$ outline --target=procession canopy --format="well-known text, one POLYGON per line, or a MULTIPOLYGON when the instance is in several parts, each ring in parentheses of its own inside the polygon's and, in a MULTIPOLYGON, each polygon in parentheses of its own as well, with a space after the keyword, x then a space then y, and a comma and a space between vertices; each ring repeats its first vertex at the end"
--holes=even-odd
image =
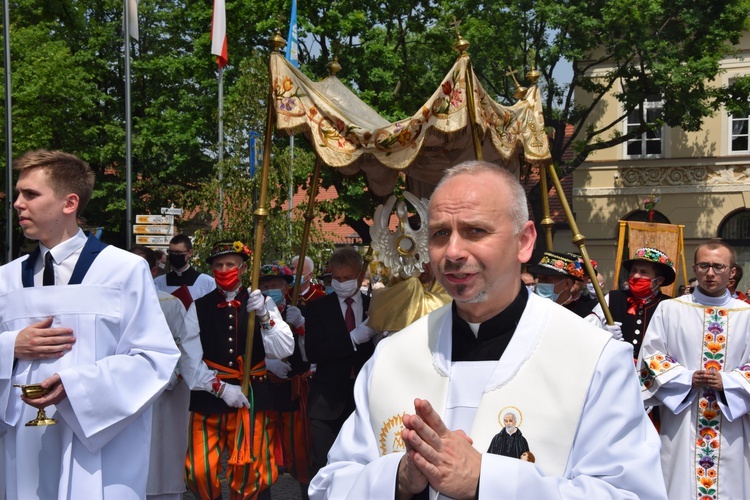
POLYGON ((349 176, 364 171, 370 190, 377 196, 387 196, 393 192, 399 172, 406 173, 409 191, 419 197, 428 197, 446 169, 462 161, 475 159, 467 94, 467 82, 473 82, 476 123, 483 159, 519 171, 520 147, 527 163, 548 163, 550 159, 539 90, 534 84, 514 106, 503 106, 492 100, 477 81, 467 54, 462 54, 436 90, 413 116, 391 123, 362 101, 333 74, 319 82, 314 82, 289 63, 281 53, 274 51, 271 55, 270 66, 275 102, 275 130, 289 134, 304 133, 323 162, 349 176))

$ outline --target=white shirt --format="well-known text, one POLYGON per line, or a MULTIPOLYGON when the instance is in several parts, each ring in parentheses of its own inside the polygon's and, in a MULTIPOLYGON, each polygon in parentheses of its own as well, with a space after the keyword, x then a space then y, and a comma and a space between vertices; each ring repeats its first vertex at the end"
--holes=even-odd
POLYGON ((78 233, 74 236, 60 243, 51 249, 48 248, 40 242, 39 244, 40 252, 40 256, 36 260, 34 268, 34 286, 42 286, 44 266, 44 259, 47 252, 51 252, 54 263, 53 267, 55 279, 55 285, 67 285, 69 282, 87 239, 83 231, 79 228, 78 233))

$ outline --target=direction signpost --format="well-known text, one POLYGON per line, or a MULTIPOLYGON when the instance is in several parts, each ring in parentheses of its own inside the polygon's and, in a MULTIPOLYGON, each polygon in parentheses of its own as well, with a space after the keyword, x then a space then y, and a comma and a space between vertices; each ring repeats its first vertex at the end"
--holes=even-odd
POLYGON ((133 229, 136 244, 147 246, 155 250, 160 249, 166 251, 170 240, 175 234, 175 226, 174 228, 175 217, 183 215, 183 209, 172 206, 161 208, 161 215, 155 214, 146 214, 136 215, 135 222, 133 229))

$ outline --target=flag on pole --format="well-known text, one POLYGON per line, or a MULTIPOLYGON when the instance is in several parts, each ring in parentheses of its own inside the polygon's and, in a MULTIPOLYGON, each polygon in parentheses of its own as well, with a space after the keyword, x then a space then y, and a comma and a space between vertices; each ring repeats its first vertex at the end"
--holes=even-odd
POLYGON ((225 0, 214 0, 211 36, 212 43, 211 50, 211 54, 217 56, 217 62, 219 69, 223 68, 228 62, 227 38, 226 33, 226 21, 225 0))
POLYGON ((296 67, 299 68, 298 54, 299 48, 297 32, 297 0, 292 0, 291 16, 289 30, 287 39, 288 43, 286 49, 286 57, 289 62, 296 67))
POLYGON ((138 11, 138 0, 128 0, 128 17, 127 21, 131 38, 138 40, 139 38, 138 11))

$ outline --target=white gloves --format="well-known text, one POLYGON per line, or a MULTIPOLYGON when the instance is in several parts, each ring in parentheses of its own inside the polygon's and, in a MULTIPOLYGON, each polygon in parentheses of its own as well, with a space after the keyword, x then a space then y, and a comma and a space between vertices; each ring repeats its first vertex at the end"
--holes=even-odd
POLYGON ((353 344, 359 345, 369 341, 371 339, 379 332, 371 328, 367 325, 369 318, 349 333, 353 344))
POLYGON ((267 310, 265 304, 265 298, 260 290, 256 289, 250 293, 247 302, 246 308, 248 312, 256 311, 256 315, 262 317, 267 314, 267 310))
POLYGON ((613 325, 604 324, 603 327, 605 330, 611 333, 613 339, 618 340, 622 340, 623 336, 621 328, 622 322, 614 322, 613 325))
POLYGON ((282 379, 288 379, 288 374, 291 369, 291 365, 287 362, 277 359, 265 358, 266 369, 278 377, 282 379))
POLYGON ((246 396, 243 394, 240 386, 231 384, 224 383, 223 386, 220 397, 228 406, 235 408, 240 408, 244 406, 250 409, 250 404, 246 396))
POLYGON ((305 323, 305 320, 300 311, 297 307, 293 306, 289 306, 286 310, 286 322, 295 329, 299 327, 305 323))

